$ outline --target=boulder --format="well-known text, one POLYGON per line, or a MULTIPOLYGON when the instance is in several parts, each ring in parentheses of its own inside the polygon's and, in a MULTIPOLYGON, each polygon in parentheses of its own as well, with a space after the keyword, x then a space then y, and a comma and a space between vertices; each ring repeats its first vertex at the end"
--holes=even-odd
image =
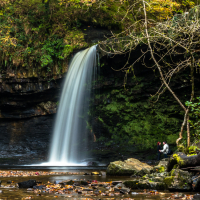
POLYGON ((200 200, 200 194, 195 194, 194 196, 193 194, 193 199, 196 200, 200 200))
MULTIPOLYGON (((200 189, 200 179, 199 175, 194 176, 192 178, 193 184, 192 184, 194 191, 198 191, 199 193, 200 189)), ((200 196, 200 195, 199 194, 199 196, 200 196)))
POLYGON ((192 181, 191 174, 189 172, 178 169, 173 169, 171 172, 171 176, 168 176, 164 178, 164 182, 169 190, 172 191, 176 190, 177 191, 188 191, 192 190, 192 181))
POLYGON ((36 186, 36 180, 27 180, 29 181, 19 182, 18 184, 19 188, 33 188, 33 186, 36 186))
POLYGON ((167 167, 169 159, 162 159, 158 164, 157 166, 154 166, 153 171, 156 172, 160 172, 158 173, 165 172, 167 169, 167 167))
POLYGON ((106 172, 107 172, 108 175, 116 175, 129 176, 134 174, 135 175, 143 176, 144 175, 152 172, 153 171, 153 167, 145 163, 143 163, 138 160, 133 158, 130 158, 124 161, 119 161, 111 162, 108 167, 106 172))
POLYGON ((145 189, 162 190, 166 189, 166 186, 164 182, 158 182, 146 179, 147 180, 139 180, 125 181, 124 184, 125 186, 130 188, 133 189, 145 189))
POLYGON ((138 185, 139 181, 140 180, 128 180, 130 181, 125 181, 123 184, 127 187, 133 189, 139 189, 138 185))

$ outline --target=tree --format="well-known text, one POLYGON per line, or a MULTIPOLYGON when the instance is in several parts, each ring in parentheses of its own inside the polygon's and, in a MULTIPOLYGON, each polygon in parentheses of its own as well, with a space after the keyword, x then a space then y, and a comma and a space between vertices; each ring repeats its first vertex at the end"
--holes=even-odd
POLYGON ((162 83, 160 88, 154 96, 158 100, 160 95, 167 89, 173 96, 185 112, 184 118, 179 135, 179 137, 176 142, 177 146, 182 137, 183 131, 186 124, 187 124, 187 145, 190 145, 189 111, 190 105, 186 107, 182 101, 177 96, 170 85, 170 82, 174 74, 178 73, 183 70, 189 67, 190 69, 191 92, 190 103, 194 97, 194 68, 198 67, 198 61, 200 44, 199 37, 199 31, 200 27, 199 18, 199 7, 198 6, 190 10, 190 12, 176 15, 171 19, 162 22, 149 18, 148 10, 152 7, 152 2, 148 2, 143 0, 136 1, 143 8, 143 19, 138 19, 132 26, 127 28, 122 34, 113 34, 113 38, 99 44, 102 51, 108 52, 111 54, 119 54, 130 53, 140 45, 147 45, 147 51, 133 63, 129 65, 128 62, 121 70, 126 71, 125 82, 127 76, 131 71, 134 72, 133 66, 137 62, 142 59, 148 54, 150 54, 153 61, 152 69, 156 69, 159 71, 160 77, 162 83), (139 25, 141 31, 137 34, 138 27, 139 25))

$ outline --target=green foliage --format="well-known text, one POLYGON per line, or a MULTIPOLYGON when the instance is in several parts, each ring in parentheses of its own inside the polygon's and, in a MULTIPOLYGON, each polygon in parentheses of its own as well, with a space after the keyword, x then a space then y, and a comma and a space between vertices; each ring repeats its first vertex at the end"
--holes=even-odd
POLYGON ((173 97, 163 94, 158 102, 154 105, 151 101, 151 98, 145 98, 140 95, 134 93, 140 90, 145 91, 150 87, 150 83, 146 85, 144 80, 138 77, 137 85, 131 87, 127 87, 127 90, 114 88, 110 90, 106 90, 101 94, 95 95, 95 100, 98 100, 98 106, 91 110, 91 116, 98 116, 99 123, 108 131, 104 136, 104 132, 99 138, 97 134, 97 140, 103 142, 109 146, 115 144, 123 145, 125 144, 138 146, 138 148, 144 149, 155 148, 157 141, 162 141, 167 140, 169 144, 175 144, 179 132, 179 128, 182 121, 182 113, 179 112, 179 107, 174 101, 173 97))
POLYGON ((198 97, 193 101, 195 102, 191 102, 187 101, 186 104, 185 102, 186 106, 189 106, 191 110, 191 115, 193 118, 193 119, 189 121, 191 125, 191 127, 193 127, 195 131, 194 136, 198 141, 200 138, 200 97, 198 97))
POLYGON ((123 27, 120 21, 126 12, 125 5, 120 6, 120 14, 117 8, 121 5, 120 1, 112 2, 114 1, 99 2, 83 0, 31 0, 24 1, 20 0, 13 1, 11 0, 3 0, 0 4, 0 56, 1 70, 6 70, 7 66, 11 67, 16 73, 22 74, 31 72, 33 76, 39 76, 56 75, 65 72, 67 65, 65 65, 66 59, 69 59, 69 55, 76 49, 80 49, 86 47, 91 44, 87 44, 84 37, 86 28, 83 29, 83 23, 91 24, 98 26, 103 26, 107 28, 115 28, 119 30, 123 27))
POLYGON ((187 147, 186 152, 188 154, 191 156, 193 155, 197 155, 197 154, 200 150, 197 146, 189 146, 191 147, 187 147))

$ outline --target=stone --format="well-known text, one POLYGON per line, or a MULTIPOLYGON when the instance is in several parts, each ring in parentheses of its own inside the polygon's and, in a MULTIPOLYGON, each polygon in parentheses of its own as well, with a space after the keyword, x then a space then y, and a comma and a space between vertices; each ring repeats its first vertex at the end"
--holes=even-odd
POLYGON ((124 161, 119 161, 111 162, 107 168, 107 171, 106 171, 108 175, 120 175, 129 176, 135 174, 133 175, 138 175, 143 176, 145 174, 151 173, 153 171, 153 167, 152 167, 145 163, 143 163, 138 160, 133 158, 130 158, 124 161))
POLYGON ((139 181, 140 180, 128 180, 130 181, 125 181, 123 184, 127 187, 133 189, 139 189, 138 185, 139 181))
POLYGON ((138 184, 138 189, 149 189, 150 187, 149 181, 147 180, 143 181, 139 181, 138 184))
POLYGON ((200 200, 200 194, 196 193, 198 194, 193 195, 193 199, 196 200, 200 200))
POLYGON ((173 169, 171 172, 171 176, 168 176, 164 178, 164 182, 169 190, 172 191, 176 190, 177 191, 191 191, 192 189, 192 181, 191 174, 189 172, 178 169, 173 169))
MULTIPOLYGON (((38 186, 33 186, 33 189, 43 190, 41 189, 45 188, 47 187, 44 185, 40 185, 38 186)), ((31 189, 30 187, 29 189, 31 189)))
POLYGON ((36 180, 27 180, 29 181, 19 182, 18 184, 19 188, 33 188, 33 186, 36 186, 36 180))
POLYGON ((168 160, 164 159, 162 159, 158 164, 157 166, 154 166, 153 170, 154 172, 158 172, 161 173, 166 171, 167 169, 168 160))
POLYGON ((88 182, 86 181, 81 181, 80 184, 83 185, 88 185, 88 182))
POLYGON ((123 183, 119 183, 114 187, 114 191, 117 192, 119 192, 123 194, 129 193, 130 192, 130 188, 127 188, 123 183))
POLYGON ((112 185, 117 185, 118 184, 123 182, 121 181, 112 181, 112 185))
POLYGON ((192 186, 193 184, 193 189, 194 191, 198 191, 199 193, 200 189, 200 177, 198 176, 193 176, 192 179, 193 182, 192 186))

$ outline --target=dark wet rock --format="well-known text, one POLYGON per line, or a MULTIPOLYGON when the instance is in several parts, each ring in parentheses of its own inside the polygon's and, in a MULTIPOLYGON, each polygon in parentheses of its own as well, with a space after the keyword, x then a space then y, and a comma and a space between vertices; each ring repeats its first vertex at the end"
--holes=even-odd
POLYGON ((191 173, 178 169, 173 169, 171 172, 171 176, 168 176, 164 178, 164 182, 167 186, 168 189, 172 191, 174 190, 179 191, 188 191, 192 190, 192 178, 191 173))
POLYGON ((198 176, 194 176, 192 177, 193 185, 192 183, 193 187, 193 190, 196 191, 200 191, 200 177, 198 176))
POLYGON ((36 189, 41 190, 47 187, 44 185, 40 185, 38 186, 33 186, 33 189, 36 189))
POLYGON ((193 199, 196 200, 200 200, 200 194, 196 193, 198 194, 193 195, 193 199))
POLYGON ((117 185, 118 184, 123 182, 121 181, 112 181, 112 185, 117 185))
POLYGON ((157 173, 147 174, 139 179, 137 179, 129 181, 125 181, 124 184, 125 186, 130 188, 133 189, 145 189, 162 190, 167 189, 167 186, 164 181, 165 177, 168 176, 169 173, 165 172, 161 173, 157 173))
POLYGON ((29 181, 19 182, 18 184, 20 189, 21 188, 33 188, 33 186, 36 186, 36 180, 27 180, 29 181))
POLYGON ((73 185, 74 183, 74 181, 70 180, 71 181, 66 181, 66 185, 73 185))
POLYGON ((111 162, 108 167, 106 172, 107 172, 108 175, 121 175, 128 176, 133 175, 131 174, 143 176, 145 174, 151 173, 153 171, 153 167, 152 167, 145 163, 143 163, 138 160, 133 158, 130 158, 124 161, 119 161, 111 162))
POLYGON ((127 187, 133 189, 139 189, 138 185, 139 181, 140 180, 132 180, 130 181, 125 181, 123 184, 127 187))
POLYGON ((138 184, 138 188, 141 189, 149 189, 150 187, 149 181, 147 180, 143 180, 145 181, 139 181, 138 184))
POLYGON ((79 181, 74 181, 74 184, 72 185, 76 186, 80 186, 81 184, 81 182, 79 181))
POLYGON ((81 181, 80 184, 83 185, 88 185, 88 182, 86 181, 81 181))

